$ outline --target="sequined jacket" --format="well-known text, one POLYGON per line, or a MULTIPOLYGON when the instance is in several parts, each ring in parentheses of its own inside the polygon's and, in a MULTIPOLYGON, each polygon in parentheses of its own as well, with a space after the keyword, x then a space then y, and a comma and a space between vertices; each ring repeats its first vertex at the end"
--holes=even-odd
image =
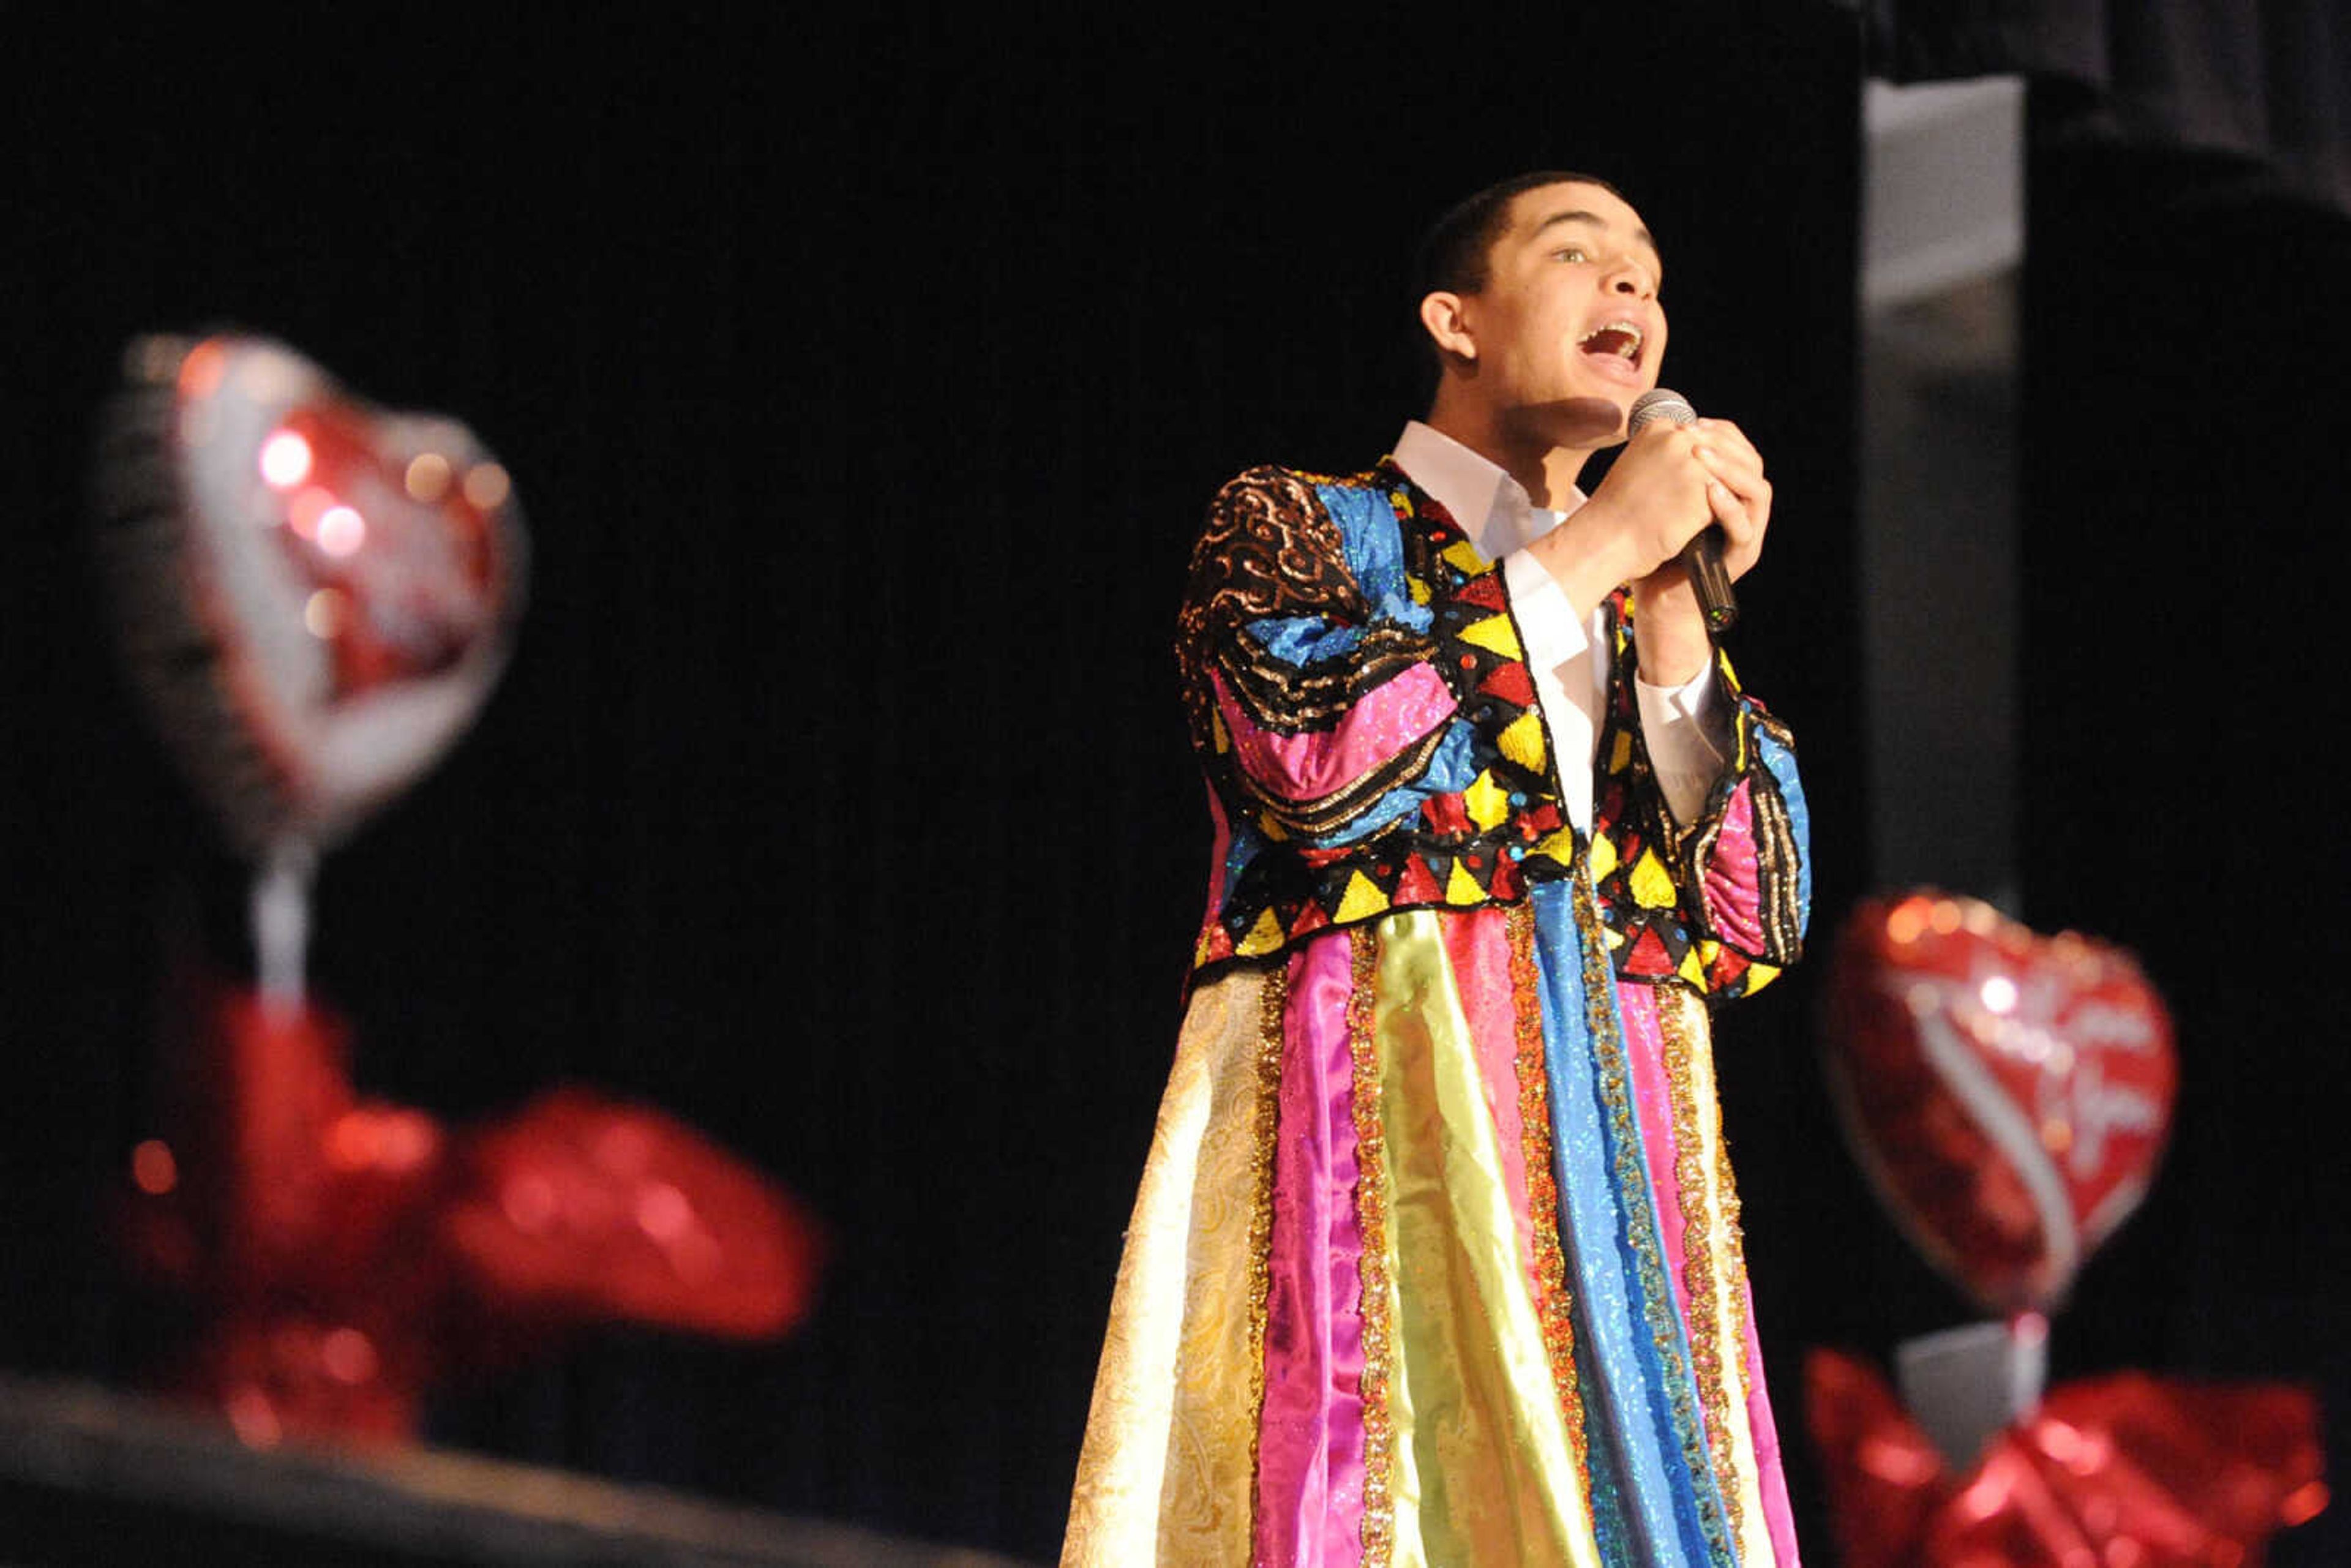
POLYGON ((1193 559, 1176 646, 1193 745, 1207 774, 1217 841, 1193 977, 1235 963, 1272 960, 1317 932, 1412 907, 1467 908, 1523 900, 1530 883, 1590 872, 1616 973, 1626 981, 1686 984, 1714 998, 1755 989, 1798 956, 1811 894, 1805 809, 1789 735, 1718 661, 1730 720, 1731 757, 1696 821, 1677 825, 1654 779, 1636 714, 1629 595, 1611 599, 1609 709, 1598 740, 1593 833, 1577 833, 1552 783, 1552 745, 1499 569, 1480 556, 1459 525, 1390 461, 1367 473, 1340 479, 1261 466, 1240 475, 1217 494, 1193 559))

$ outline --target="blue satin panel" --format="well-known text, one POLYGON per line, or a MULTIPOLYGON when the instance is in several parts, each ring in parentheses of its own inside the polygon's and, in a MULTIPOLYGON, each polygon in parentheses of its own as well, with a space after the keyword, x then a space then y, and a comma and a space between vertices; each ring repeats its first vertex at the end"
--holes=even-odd
POLYGON ((1632 1558, 1649 1564, 1737 1568, 1718 1486, 1707 1458, 1685 1333, 1676 1308, 1642 1150, 1620 1146, 1620 1134, 1639 1138, 1635 1122, 1612 1114, 1600 1051, 1608 1050, 1622 1078, 1622 1034, 1613 987, 1601 999, 1614 1039, 1595 1042, 1588 1024, 1581 943, 1602 938, 1580 929, 1573 883, 1544 883, 1529 889, 1534 908, 1562 1245, 1568 1260, 1575 1299, 1580 1368, 1598 1389, 1588 1427, 1597 1515, 1600 1472, 1612 1469, 1620 1491, 1618 1508, 1634 1538, 1632 1558), (1639 1175, 1639 1190, 1626 1192, 1615 1176, 1624 1155, 1639 1175))
POLYGON ((1802 922, 1807 927, 1812 906, 1813 886, 1808 807, 1792 752, 1759 727, 1753 732, 1759 758, 1774 780, 1789 814, 1793 838, 1799 851, 1799 909, 1802 922))
POLYGON ((1340 533, 1349 570, 1378 617, 1425 633, 1435 623, 1431 611, 1413 599, 1405 583, 1401 527, 1384 492, 1357 486, 1317 486, 1317 493, 1340 533))
POLYGON ((1334 625, 1323 617, 1268 617, 1249 622, 1246 629, 1272 656, 1301 668, 1322 661, 1345 657, 1353 653, 1364 629, 1354 625, 1334 625))

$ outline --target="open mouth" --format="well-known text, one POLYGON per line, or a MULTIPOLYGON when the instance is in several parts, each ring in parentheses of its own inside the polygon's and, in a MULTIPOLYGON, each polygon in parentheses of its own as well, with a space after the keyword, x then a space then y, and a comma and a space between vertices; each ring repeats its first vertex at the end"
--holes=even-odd
POLYGON ((1639 365, 1645 340, 1642 329, 1635 323, 1620 319, 1605 323, 1579 340, 1577 347, 1584 353, 1618 358, 1635 366, 1639 365))

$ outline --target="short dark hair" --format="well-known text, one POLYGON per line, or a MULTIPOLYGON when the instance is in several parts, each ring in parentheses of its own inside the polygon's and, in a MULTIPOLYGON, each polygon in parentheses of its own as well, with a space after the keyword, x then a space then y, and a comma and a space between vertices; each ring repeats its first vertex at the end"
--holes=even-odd
POLYGON ((1512 201, 1525 192, 1551 184, 1574 183, 1595 185, 1625 201, 1624 194, 1607 181, 1587 173, 1562 171, 1541 171, 1519 174, 1487 186, 1455 204, 1435 222, 1423 239, 1416 256, 1413 307, 1434 290, 1472 295, 1482 291, 1489 281, 1491 252, 1501 233, 1512 201))

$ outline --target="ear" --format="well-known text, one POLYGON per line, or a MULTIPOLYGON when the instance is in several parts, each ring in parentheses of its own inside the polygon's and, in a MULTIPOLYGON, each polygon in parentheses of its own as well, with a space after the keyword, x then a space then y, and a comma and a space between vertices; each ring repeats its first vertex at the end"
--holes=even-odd
POLYGON ((1437 348, 1447 355, 1473 361, 1477 359, 1477 343, 1467 319, 1464 297, 1449 291, 1438 290, 1428 293, 1420 303, 1419 319, 1437 348))

